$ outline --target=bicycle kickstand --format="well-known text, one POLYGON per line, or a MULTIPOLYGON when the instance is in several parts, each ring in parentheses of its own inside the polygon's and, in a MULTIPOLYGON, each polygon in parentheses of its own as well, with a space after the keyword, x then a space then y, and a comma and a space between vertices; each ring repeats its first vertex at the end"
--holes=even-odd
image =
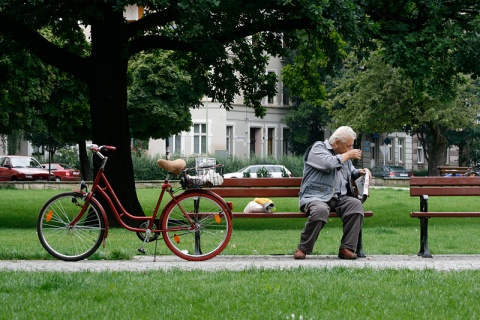
POLYGON ((146 253, 144 248, 147 241, 147 239, 149 239, 151 232, 151 230, 150 229, 146 229, 145 233, 145 237, 143 242, 140 248, 138 248, 138 252, 143 253, 141 254, 145 254, 146 253))
POLYGON ((154 256, 154 260, 152 261, 156 262, 157 248, 158 240, 158 236, 155 241, 155 245, 154 256))

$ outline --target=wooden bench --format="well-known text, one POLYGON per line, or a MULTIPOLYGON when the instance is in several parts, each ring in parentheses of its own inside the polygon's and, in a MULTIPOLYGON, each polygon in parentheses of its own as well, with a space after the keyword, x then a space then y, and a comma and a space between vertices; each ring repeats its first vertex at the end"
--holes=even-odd
POLYGON ((436 212, 428 211, 428 200, 429 196, 480 196, 480 177, 410 177, 410 196, 420 196, 420 212, 411 212, 410 215, 413 218, 418 218, 420 221, 420 249, 417 255, 427 258, 432 258, 428 244, 428 220, 431 218, 441 218, 480 217, 480 212, 436 212))
MULTIPOLYGON (((296 198, 298 201, 298 196, 302 178, 225 178, 224 182, 221 186, 217 186, 208 189, 225 198, 248 198, 248 201, 252 201, 255 198, 269 198, 275 203, 274 198, 296 198)), ((273 213, 243 213, 244 206, 240 208, 233 208, 233 218, 305 218, 308 216, 299 210, 294 212, 277 211, 273 213), (239 209, 242 211, 234 211, 239 209)), ((357 253, 359 257, 366 257, 363 251, 362 236, 360 233, 357 249, 357 253)), ((363 217, 369 217, 373 216, 372 211, 366 211, 363 217)), ((335 212, 330 212, 329 218, 338 217, 335 212)), ((282 208, 275 208, 278 210, 282 208)))
POLYGON ((440 166, 436 168, 438 168, 439 174, 441 176, 446 176, 444 175, 450 174, 453 176, 462 176, 468 171, 468 167, 450 166, 440 166))

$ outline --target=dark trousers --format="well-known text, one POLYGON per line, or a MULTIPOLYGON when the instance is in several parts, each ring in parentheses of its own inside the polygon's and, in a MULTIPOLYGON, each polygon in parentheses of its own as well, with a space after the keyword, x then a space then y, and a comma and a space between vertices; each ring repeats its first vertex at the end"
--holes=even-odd
POLYGON ((357 247, 359 235, 363 225, 364 211, 363 206, 360 200, 353 197, 346 196, 337 201, 333 199, 328 202, 324 202, 315 200, 307 204, 303 210, 309 215, 301 234, 298 249, 307 254, 311 254, 313 250, 314 245, 317 240, 321 230, 328 221, 329 213, 331 209, 335 210, 338 216, 342 219, 343 225, 343 235, 341 240, 340 249, 346 248, 355 251, 357 247))

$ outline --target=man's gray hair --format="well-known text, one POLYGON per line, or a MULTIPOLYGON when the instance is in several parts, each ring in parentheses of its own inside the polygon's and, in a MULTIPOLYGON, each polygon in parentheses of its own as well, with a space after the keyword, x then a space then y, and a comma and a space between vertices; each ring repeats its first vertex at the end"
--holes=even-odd
POLYGON ((339 140, 344 143, 345 143, 348 138, 352 138, 354 141, 356 138, 356 134, 354 130, 351 127, 347 126, 342 126, 338 128, 334 131, 334 133, 330 136, 329 140, 330 144, 334 144, 335 140, 339 140))

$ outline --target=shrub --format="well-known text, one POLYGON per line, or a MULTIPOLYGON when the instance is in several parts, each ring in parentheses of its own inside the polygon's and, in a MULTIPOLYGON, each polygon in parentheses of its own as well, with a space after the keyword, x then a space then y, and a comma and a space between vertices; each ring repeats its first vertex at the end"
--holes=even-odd
POLYGON ((158 167, 157 162, 157 157, 152 157, 148 155, 143 154, 139 155, 138 153, 132 153, 132 159, 134 172, 134 176, 135 180, 139 181, 144 180, 163 180, 166 175, 165 171, 158 167))
MULTIPOLYGON (((260 157, 253 157, 250 159, 246 159, 238 157, 222 158, 217 158, 217 164, 222 164, 224 167, 224 173, 235 172, 251 164, 276 164, 283 165, 291 171, 293 177, 301 177, 303 170, 303 157, 284 156, 278 159, 275 159, 271 157, 264 158, 260 157)), ((165 157, 161 155, 149 156, 151 155, 136 152, 132 152, 132 158, 135 180, 139 181, 144 180, 162 180, 166 177, 166 172, 158 167, 156 160, 165 157)), ((188 167, 195 167, 196 156, 185 157, 180 154, 171 154, 171 160, 182 158, 186 161, 188 167)), ((262 170, 256 173, 259 176, 265 176, 262 170)), ((207 155, 207 157, 215 158, 215 155, 207 155)))

